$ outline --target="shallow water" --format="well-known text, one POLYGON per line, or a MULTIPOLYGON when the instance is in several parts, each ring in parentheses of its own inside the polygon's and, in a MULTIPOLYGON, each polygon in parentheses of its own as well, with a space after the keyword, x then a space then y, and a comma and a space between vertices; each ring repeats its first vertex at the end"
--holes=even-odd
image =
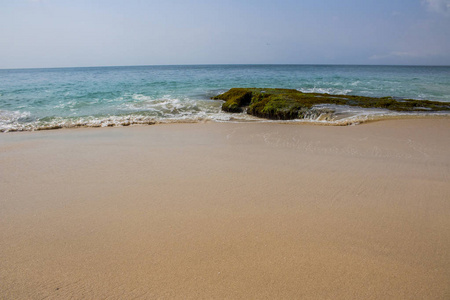
MULTIPOLYGON (((209 98, 233 87, 272 87, 297 89, 304 92, 315 92, 335 94, 347 94, 380 97, 391 96, 402 98, 435 100, 450 102, 450 67, 408 66, 347 66, 325 65, 193 65, 191 66, 153 66, 32 69, 0 70, 0 131, 30 130, 84 126, 118 126, 136 124, 149 124, 165 122, 183 122, 218 121, 223 122, 246 121, 266 121, 243 114, 229 114, 221 111, 221 102, 209 98)), ((396 116, 401 114, 388 111, 339 107, 331 118, 314 115, 303 121, 336 124, 350 124, 372 119, 396 116)))

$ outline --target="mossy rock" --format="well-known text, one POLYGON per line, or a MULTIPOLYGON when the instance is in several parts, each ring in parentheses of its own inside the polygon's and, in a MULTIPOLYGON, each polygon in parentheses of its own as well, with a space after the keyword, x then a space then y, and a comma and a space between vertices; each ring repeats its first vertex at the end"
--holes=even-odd
POLYGON ((323 110, 310 110, 316 105, 327 104, 357 106, 365 108, 379 108, 397 111, 450 111, 450 103, 438 102, 438 101, 403 99, 398 100, 391 97, 384 97, 380 98, 349 95, 335 95, 316 93, 303 93, 297 90, 289 89, 283 89, 241 88, 233 88, 228 91, 212 98, 218 100, 224 100, 222 107, 223 110, 229 112, 243 112, 245 107, 248 114, 263 118, 283 120, 295 119, 316 114, 323 110))
POLYGON ((222 100, 227 100, 222 106, 222 110, 229 112, 241 112, 243 111, 242 107, 249 105, 252 98, 252 92, 242 88, 234 88, 223 94, 214 97, 211 99, 222 100), (226 94, 226 99, 220 97, 226 94))

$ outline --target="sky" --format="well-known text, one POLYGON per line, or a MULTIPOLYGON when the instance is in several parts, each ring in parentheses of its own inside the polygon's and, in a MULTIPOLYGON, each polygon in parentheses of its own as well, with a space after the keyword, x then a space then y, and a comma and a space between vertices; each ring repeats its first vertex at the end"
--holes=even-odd
POLYGON ((431 65, 450 65, 450 0, 252 0, 72 0, 0 0, 0 68, 35 68, 138 65, 216 64, 368 64, 431 65))

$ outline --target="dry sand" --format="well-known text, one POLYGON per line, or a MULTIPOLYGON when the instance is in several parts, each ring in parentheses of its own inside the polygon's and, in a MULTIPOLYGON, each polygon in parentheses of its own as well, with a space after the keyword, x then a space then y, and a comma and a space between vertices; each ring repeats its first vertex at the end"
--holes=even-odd
POLYGON ((374 299, 450 299, 450 119, 418 119, 388 121, 345 127, 269 124, 183 124, 120 128, 64 130, 0 135, 0 299, 66 299, 197 298, 374 299))

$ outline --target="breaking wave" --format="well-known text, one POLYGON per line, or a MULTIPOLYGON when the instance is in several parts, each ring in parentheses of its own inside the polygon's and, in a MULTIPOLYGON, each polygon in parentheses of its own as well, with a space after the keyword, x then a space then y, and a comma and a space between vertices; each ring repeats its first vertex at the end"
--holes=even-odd
POLYGON ((350 89, 329 88, 314 87, 310 88, 301 88, 297 90, 300 91, 304 93, 313 93, 330 94, 339 95, 337 94, 343 95, 347 95, 353 91, 350 89))
POLYGON ((160 117, 152 115, 147 115, 140 113, 128 115, 112 116, 92 116, 69 118, 56 117, 54 118, 45 118, 41 120, 31 120, 29 113, 10 112, 6 111, 0 111, 0 132, 29 131, 50 130, 55 129, 89 127, 95 128, 102 127, 119 127, 137 125, 148 125, 174 123, 230 122, 235 123, 243 122, 302 123, 339 126, 354 125, 372 121, 396 118, 404 118, 442 116, 450 117, 450 113, 396 112, 380 109, 367 109, 355 107, 331 105, 320 105, 304 111, 301 118, 292 120, 272 120, 264 119, 252 116, 245 113, 228 113, 220 111, 209 113, 202 111, 195 113, 189 113, 160 117))

